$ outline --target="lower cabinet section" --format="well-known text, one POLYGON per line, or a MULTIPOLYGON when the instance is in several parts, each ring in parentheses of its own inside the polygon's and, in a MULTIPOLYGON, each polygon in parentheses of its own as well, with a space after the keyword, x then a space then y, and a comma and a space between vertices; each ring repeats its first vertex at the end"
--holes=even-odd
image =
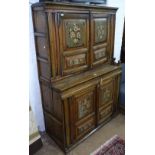
POLYGON ((90 133, 92 133, 113 116, 113 115, 117 110, 117 105, 119 86, 119 81, 120 75, 117 71, 114 75, 114 73, 109 76, 102 76, 96 77, 81 84, 78 84, 75 86, 70 87, 67 85, 61 89, 62 83, 57 82, 57 84, 50 88, 47 84, 48 88, 42 85, 43 90, 43 94, 44 108, 44 112, 46 128, 47 133, 51 136, 62 149, 67 152, 77 145, 81 141, 85 139, 90 133), (46 89, 47 94, 44 95, 46 89), (49 96, 49 99, 44 100, 49 96))

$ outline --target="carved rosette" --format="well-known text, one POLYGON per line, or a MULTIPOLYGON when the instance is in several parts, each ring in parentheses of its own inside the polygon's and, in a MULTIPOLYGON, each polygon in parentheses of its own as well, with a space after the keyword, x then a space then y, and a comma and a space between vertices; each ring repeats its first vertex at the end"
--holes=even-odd
POLYGON ((71 48, 74 47, 78 47, 84 45, 84 38, 82 37, 86 36, 84 34, 85 23, 86 24, 85 20, 69 20, 71 21, 67 21, 65 26, 66 34, 66 41, 67 47, 71 48))

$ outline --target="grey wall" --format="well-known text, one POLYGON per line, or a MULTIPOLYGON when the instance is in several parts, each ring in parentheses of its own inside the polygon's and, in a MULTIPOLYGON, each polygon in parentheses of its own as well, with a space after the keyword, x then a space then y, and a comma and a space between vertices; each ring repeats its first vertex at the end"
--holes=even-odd
MULTIPOLYGON (((29 89, 30 103, 33 111, 40 131, 44 131, 45 129, 44 123, 43 112, 42 108, 40 90, 38 78, 37 67, 34 42, 33 32, 32 17, 31 13, 31 9, 30 8, 29 15, 29 29, 30 35, 29 33, 30 38, 30 42, 29 59, 29 89)), ((116 25, 115 36, 114 55, 116 57, 116 61, 120 59, 120 55, 122 38, 123 31, 124 17, 124 0, 107 0, 107 4, 110 6, 114 6, 119 8, 117 12, 116 19, 116 25)), ((30 7, 32 3, 38 2, 38 0, 30 0, 29 5, 30 7)))
POLYGON ((115 36, 114 52, 114 57, 116 57, 116 61, 120 60, 121 44, 122 44, 123 28, 124 23, 125 11, 125 0, 107 0, 107 5, 115 7, 118 7, 118 10, 116 16, 116 21, 115 36))
POLYGON ((32 21, 31 6, 32 3, 38 2, 38 0, 30 0, 29 5, 29 33, 30 31, 29 38, 30 36, 29 41, 30 41, 29 46, 30 46, 29 53, 29 98, 31 106, 35 116, 38 127, 40 131, 44 131, 45 130, 44 123, 43 112, 42 108, 41 99, 39 83, 38 79, 37 66, 35 50, 34 42, 33 29, 32 21))

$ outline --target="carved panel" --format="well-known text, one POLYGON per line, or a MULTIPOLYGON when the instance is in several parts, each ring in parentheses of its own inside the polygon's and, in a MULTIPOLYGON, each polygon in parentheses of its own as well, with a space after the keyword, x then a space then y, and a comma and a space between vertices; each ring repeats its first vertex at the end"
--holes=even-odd
POLYGON ((78 106, 78 118, 80 119, 87 115, 92 111, 93 101, 93 93, 88 93, 90 94, 87 94, 77 99, 79 100, 77 100, 78 106))
POLYGON ((93 127, 94 123, 94 119, 91 119, 91 120, 82 125, 78 127, 77 126, 77 131, 78 135, 82 134, 88 130, 93 127))
POLYGON ((100 111, 99 115, 99 119, 107 118, 105 117, 109 115, 112 113, 112 107, 110 106, 106 108, 101 111, 100 111))
POLYGON ((71 56, 66 58, 66 66, 69 67, 74 67, 74 66, 86 64, 86 54, 81 54, 79 55, 71 56))
POLYGON ((104 105, 112 101, 113 97, 113 92, 112 81, 111 83, 106 85, 102 87, 101 86, 100 93, 100 105, 104 105))
POLYGON ((102 58, 106 56, 106 48, 103 48, 94 52, 95 58, 97 60, 102 58))
POLYGON ((95 43, 98 43, 106 41, 107 37, 107 19, 105 18, 101 18, 103 19, 95 19, 95 43))
POLYGON ((80 19, 75 19, 77 20, 71 19, 69 20, 65 20, 65 29, 66 45, 69 49, 70 48, 83 46, 85 43, 85 35, 83 34, 86 34, 86 20, 80 19))

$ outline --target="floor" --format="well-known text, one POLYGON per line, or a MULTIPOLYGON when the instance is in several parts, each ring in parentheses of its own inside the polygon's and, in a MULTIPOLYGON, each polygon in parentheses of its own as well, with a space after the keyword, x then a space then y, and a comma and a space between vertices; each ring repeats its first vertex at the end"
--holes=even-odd
MULTIPOLYGON (((118 115, 118 116, 113 119, 108 123, 93 134, 80 144, 74 149, 67 154, 68 155, 88 155, 95 150, 102 144, 105 143, 105 142, 116 134, 122 138, 125 139, 125 116, 121 114, 118 115)), ((37 155, 64 155, 64 154, 55 143, 54 141, 50 139, 47 135, 43 135, 42 138, 43 143, 43 147, 36 153, 34 154, 37 155)))

